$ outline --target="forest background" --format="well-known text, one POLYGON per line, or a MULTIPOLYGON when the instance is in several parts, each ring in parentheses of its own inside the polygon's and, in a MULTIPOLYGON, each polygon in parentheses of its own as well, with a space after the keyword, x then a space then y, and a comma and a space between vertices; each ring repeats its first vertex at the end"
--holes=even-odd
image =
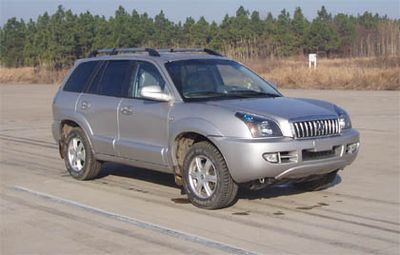
POLYGON ((219 51, 223 54, 240 61, 259 73, 265 78, 276 83, 281 87, 299 88, 350 89, 381 89, 400 90, 400 20, 367 12, 357 16, 340 13, 333 15, 322 5, 315 18, 309 21, 298 6, 292 15, 284 8, 276 18, 270 12, 263 15, 256 11, 250 12, 241 6, 233 16, 225 15, 221 23, 209 22, 203 16, 196 20, 190 17, 186 18, 185 22, 174 22, 168 19, 162 11, 153 17, 135 10, 129 11, 120 6, 110 18, 88 12, 77 14, 60 6, 53 15, 45 12, 35 20, 9 19, 0 29, 0 83, 59 83, 76 59, 84 58, 94 49, 121 47, 178 48, 196 47, 209 48, 219 51), (318 69, 308 70, 308 53, 318 53, 318 69))

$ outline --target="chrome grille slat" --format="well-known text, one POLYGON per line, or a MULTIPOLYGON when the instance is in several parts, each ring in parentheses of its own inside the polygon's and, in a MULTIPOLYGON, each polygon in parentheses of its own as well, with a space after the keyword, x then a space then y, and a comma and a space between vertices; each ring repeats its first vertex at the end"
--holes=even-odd
POLYGON ((336 120, 334 120, 333 123, 333 133, 336 133, 336 120))
POLYGON ((322 125, 320 120, 319 120, 317 125, 318 129, 318 136, 321 136, 322 134, 322 130, 323 132, 322 128, 318 128, 322 126, 320 125, 322 125))
POLYGON ((298 124, 297 123, 293 123, 294 129, 296 135, 297 137, 297 135, 299 131, 298 132, 299 128, 298 130, 298 124))
POLYGON ((331 134, 330 129, 330 120, 326 120, 327 128, 326 126, 327 132, 327 134, 330 135, 331 134))
POLYGON ((338 133, 338 127, 337 129, 338 125, 338 121, 336 119, 334 122, 334 130, 335 128, 334 132, 337 133, 338 133))
POLYGON ((305 129, 305 133, 306 137, 309 137, 309 133, 308 126, 307 122, 304 122, 305 129))
POLYGON ((326 120, 324 120, 325 128, 325 135, 330 135, 328 128, 328 121, 326 120))
POLYGON ((323 136, 324 134, 323 121, 321 120, 317 121, 319 122, 320 127, 323 127, 319 129, 320 131, 320 136, 323 136))
POLYGON ((335 133, 339 133, 339 124, 338 120, 335 120, 335 133))
POLYGON ((303 123, 301 122, 299 122, 299 128, 300 132, 299 133, 299 137, 303 137, 303 123))
POLYGON ((300 124, 300 128, 301 132, 300 137, 304 137, 305 136, 304 133, 303 123, 302 122, 298 123, 300 124))
POLYGON ((316 121, 311 122, 313 123, 314 129, 314 135, 312 136, 317 136, 317 130, 316 121))
POLYGON ((329 134, 332 134, 332 120, 328 120, 328 124, 329 126, 328 131, 329 129, 329 134))
POLYGON ((304 121, 300 121, 292 122, 292 125, 295 139, 296 138, 320 137, 334 135, 341 133, 340 132, 338 119, 319 119, 321 120, 304 121))

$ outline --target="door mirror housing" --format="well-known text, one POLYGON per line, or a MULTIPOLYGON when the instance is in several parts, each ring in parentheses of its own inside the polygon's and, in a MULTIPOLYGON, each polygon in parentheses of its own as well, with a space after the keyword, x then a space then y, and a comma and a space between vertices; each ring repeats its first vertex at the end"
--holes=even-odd
POLYGON ((168 94, 164 93, 158 85, 153 85, 149 86, 146 86, 142 88, 141 87, 140 93, 141 97, 154 100, 161 101, 169 101, 171 100, 171 96, 168 94))

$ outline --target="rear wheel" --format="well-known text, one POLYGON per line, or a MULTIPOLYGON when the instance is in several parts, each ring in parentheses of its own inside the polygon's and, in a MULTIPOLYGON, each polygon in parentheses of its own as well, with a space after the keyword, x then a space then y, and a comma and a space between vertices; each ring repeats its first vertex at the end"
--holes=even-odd
POLYGON ((299 189, 309 191, 316 191, 325 189, 331 186, 337 175, 337 171, 335 171, 330 173, 322 175, 319 178, 309 181, 294 183, 294 186, 299 189))
POLYGON ((99 173, 101 169, 101 163, 95 159, 91 149, 90 144, 87 139, 84 132, 79 128, 73 128, 68 134, 66 138, 64 149, 64 161, 67 169, 71 176, 79 180, 87 180, 94 179, 99 173))
POLYGON ((219 151, 210 142, 200 142, 193 145, 186 154, 183 166, 184 189, 187 194, 190 201, 197 207, 208 209, 217 209, 229 206, 233 202, 236 197, 238 189, 237 185, 233 180, 230 174, 224 159, 219 151))

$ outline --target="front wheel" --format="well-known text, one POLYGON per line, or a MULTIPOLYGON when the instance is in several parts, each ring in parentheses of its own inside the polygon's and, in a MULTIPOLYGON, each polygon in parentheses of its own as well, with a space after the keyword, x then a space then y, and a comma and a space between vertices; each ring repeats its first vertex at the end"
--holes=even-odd
POLYGON ((214 145, 208 142, 200 142, 195 144, 190 148, 185 157, 183 167, 184 188, 192 204, 198 207, 208 209, 217 209, 229 206, 235 200, 238 190, 238 185, 233 180, 230 174, 224 158, 214 145))
POLYGON ((64 161, 67 169, 71 176, 79 180, 87 180, 94 179, 99 173, 101 169, 101 163, 94 158, 90 144, 87 139, 84 132, 79 128, 73 128, 68 134, 66 138, 64 149, 64 161))

